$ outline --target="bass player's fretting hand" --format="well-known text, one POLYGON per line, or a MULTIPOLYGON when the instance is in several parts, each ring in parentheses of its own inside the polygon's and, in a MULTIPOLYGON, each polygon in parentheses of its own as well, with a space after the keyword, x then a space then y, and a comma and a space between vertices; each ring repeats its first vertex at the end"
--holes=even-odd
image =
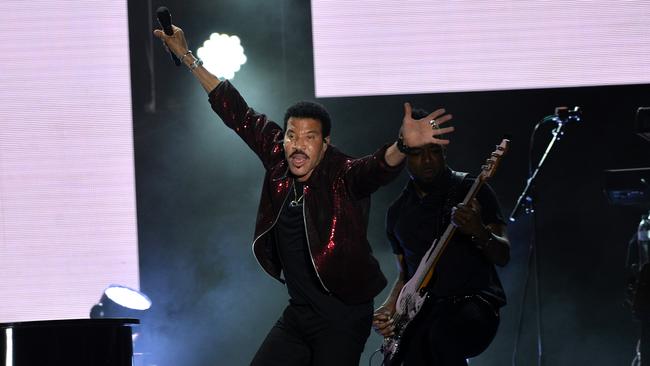
POLYGON ((460 203, 452 209, 451 220, 461 233, 468 236, 480 237, 488 234, 485 226, 482 221, 481 214, 481 207, 475 197, 466 205, 460 203))
POLYGON ((472 241, 476 242, 479 249, 481 249, 488 260, 497 265, 501 266, 505 266, 508 262, 510 258, 510 246, 506 232, 506 225, 499 223, 493 223, 486 225, 482 222, 481 207, 476 198, 471 200, 469 205, 459 204, 452 209, 451 219, 453 224, 456 225, 460 232, 464 234, 472 237, 472 241))

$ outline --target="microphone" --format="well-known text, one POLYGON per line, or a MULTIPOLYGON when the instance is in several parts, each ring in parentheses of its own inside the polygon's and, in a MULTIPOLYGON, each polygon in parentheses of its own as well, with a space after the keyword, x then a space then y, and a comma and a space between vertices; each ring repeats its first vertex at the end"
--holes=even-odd
MULTIPOLYGON (((160 25, 163 29, 164 33, 169 36, 173 35, 172 22, 171 14, 168 8, 164 6, 162 6, 157 9, 156 14, 158 21, 160 25)), ((169 49, 172 59, 176 66, 180 66, 181 63, 178 57, 169 49)))
POLYGON ((548 120, 555 122, 559 124, 562 124, 570 122, 579 122, 582 116, 582 112, 579 106, 575 106, 571 108, 565 106, 555 107, 554 114, 547 117, 548 120))

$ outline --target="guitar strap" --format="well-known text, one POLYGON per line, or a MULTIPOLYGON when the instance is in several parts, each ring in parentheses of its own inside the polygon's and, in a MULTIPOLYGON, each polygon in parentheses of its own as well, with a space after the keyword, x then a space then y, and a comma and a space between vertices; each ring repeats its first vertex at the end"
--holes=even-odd
POLYGON ((468 174, 467 172, 460 172, 451 170, 452 176, 452 182, 454 182, 454 179, 457 184, 458 184, 462 182, 468 174))
MULTIPOLYGON (((466 193, 461 191, 461 187, 463 182, 468 175, 468 172, 459 172, 451 170, 451 174, 449 187, 446 193, 446 197, 444 198, 444 202, 439 212, 439 216, 436 225, 436 231, 439 238, 443 233, 441 229, 447 227, 451 221, 451 214, 452 208, 458 204, 462 198, 461 194, 466 193)), ((434 281, 427 286, 431 286, 434 281)))

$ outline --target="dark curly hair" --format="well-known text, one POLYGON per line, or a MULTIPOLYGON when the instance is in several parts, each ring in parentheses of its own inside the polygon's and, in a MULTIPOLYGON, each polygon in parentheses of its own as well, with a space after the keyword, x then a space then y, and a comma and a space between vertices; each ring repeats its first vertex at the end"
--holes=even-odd
POLYGON ((288 119, 292 117, 301 118, 311 118, 317 120, 321 123, 322 133, 322 137, 325 138, 329 137, 331 129, 331 122, 329 114, 325 108, 325 107, 318 103, 306 101, 302 101, 294 104, 286 110, 284 118, 284 130, 286 131, 288 119))
POLYGON ((411 114, 412 118, 417 119, 421 119, 429 115, 429 112, 426 110, 419 108, 413 108, 411 114))

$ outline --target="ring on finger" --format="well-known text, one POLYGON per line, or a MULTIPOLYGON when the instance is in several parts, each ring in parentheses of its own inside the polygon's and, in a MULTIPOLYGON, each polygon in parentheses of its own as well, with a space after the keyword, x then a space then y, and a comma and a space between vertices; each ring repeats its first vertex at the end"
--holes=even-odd
POLYGON ((433 129, 439 129, 439 127, 437 121, 435 119, 431 119, 429 122, 429 123, 433 129))

